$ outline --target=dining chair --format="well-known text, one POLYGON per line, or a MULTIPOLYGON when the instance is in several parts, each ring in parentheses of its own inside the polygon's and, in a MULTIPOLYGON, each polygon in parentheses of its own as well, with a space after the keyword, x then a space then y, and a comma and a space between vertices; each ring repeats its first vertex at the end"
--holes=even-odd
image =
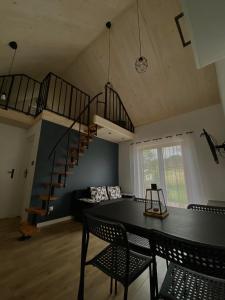
POLYGON ((87 240, 85 248, 88 250, 89 236, 90 233, 104 241, 109 244, 99 253, 94 257, 88 261, 85 261, 85 265, 91 265, 96 267, 106 274, 111 278, 110 293, 112 293, 112 278, 115 282, 119 281, 124 287, 124 300, 127 300, 128 294, 128 288, 131 283, 135 280, 149 267, 150 281, 150 286, 153 279, 152 262, 151 258, 147 256, 134 252, 130 250, 128 241, 127 237, 127 233, 123 225, 118 223, 112 222, 94 217, 87 214, 85 218, 85 222, 84 226, 86 226, 87 240))
MULTIPOLYGON (((156 273, 157 273, 157 265, 156 256, 154 256, 152 250, 150 240, 139 235, 128 232, 128 234, 127 232, 129 246, 131 250, 146 256, 150 257, 152 261, 152 268, 153 274, 156 273)), ((156 275, 154 278, 153 276, 153 283, 156 289, 156 293, 158 293, 158 279, 156 275)), ((168 268, 168 261, 166 261, 166 265, 168 268)), ((115 287, 116 289, 116 284, 115 287)))
POLYGON ((155 233, 154 242, 155 254, 165 258, 170 261, 168 269, 160 290, 159 295, 157 299, 184 300, 220 300, 225 299, 225 250, 221 248, 210 247, 206 245, 182 239, 163 233, 155 233))
POLYGON ((198 204, 189 204, 187 207, 187 209, 190 209, 195 211, 204 212, 209 212, 222 215, 225 215, 225 207, 213 206, 198 204))

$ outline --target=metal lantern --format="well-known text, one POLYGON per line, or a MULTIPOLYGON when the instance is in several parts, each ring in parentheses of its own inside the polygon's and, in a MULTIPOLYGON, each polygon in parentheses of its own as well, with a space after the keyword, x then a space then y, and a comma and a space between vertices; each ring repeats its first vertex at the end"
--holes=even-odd
POLYGON ((148 64, 147 58, 143 57, 145 56, 140 56, 140 57, 136 59, 135 64, 136 71, 139 73, 143 73, 147 70, 148 64))
POLYGON ((144 214, 148 216, 155 217, 163 219, 169 215, 169 212, 168 214, 166 203, 163 191, 160 187, 159 189, 156 184, 151 184, 151 188, 150 189, 146 189, 145 206, 145 209, 144 214))

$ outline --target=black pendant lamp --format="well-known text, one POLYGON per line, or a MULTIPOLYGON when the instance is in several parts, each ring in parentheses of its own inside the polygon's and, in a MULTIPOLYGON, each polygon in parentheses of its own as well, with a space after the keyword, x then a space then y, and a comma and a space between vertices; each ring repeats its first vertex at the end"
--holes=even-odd
MULTIPOLYGON (((15 59, 16 53, 18 46, 16 42, 14 41, 10 41, 12 42, 9 42, 8 46, 14 51, 13 54, 12 58, 10 62, 9 68, 8 75, 12 75, 11 74, 13 67, 15 59)), ((1 97, 0 95, 0 99, 1 101, 5 101, 7 100, 7 96, 5 92, 2 92, 1 97)))
POLYGON ((112 85, 110 81, 111 61, 111 27, 112 25, 110 21, 109 20, 106 24, 106 28, 108 29, 108 66, 107 81, 107 85, 111 87, 112 87, 112 85))
POLYGON ((137 21, 138 27, 139 45, 139 57, 136 59, 135 64, 135 68, 138 73, 142 73, 146 72, 146 71, 148 67, 148 63, 147 58, 142 55, 142 49, 141 36, 140 19, 139 4, 139 0, 137 0, 137 21))

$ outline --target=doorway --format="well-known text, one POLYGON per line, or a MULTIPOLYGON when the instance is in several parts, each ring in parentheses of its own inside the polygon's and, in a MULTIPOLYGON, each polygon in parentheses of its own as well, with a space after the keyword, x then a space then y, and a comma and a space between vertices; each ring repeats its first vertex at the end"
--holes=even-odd
POLYGON ((1 141, 0 145, 0 218, 4 218, 15 217, 20 215, 21 203, 21 199, 23 183, 23 176, 22 172, 24 152, 24 143, 26 130, 24 129, 13 126, 0 123, 0 137, 1 141))

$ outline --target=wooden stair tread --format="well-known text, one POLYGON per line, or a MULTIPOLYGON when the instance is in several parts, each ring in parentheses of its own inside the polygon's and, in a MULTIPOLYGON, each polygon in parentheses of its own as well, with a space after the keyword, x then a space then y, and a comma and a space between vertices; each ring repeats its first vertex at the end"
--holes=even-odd
POLYGON ((87 138, 83 139, 81 137, 79 141, 72 142, 72 144, 76 145, 76 146, 80 144, 87 145, 89 142, 88 136, 87 138))
POLYGON ((88 132, 83 132, 85 133, 80 133, 80 139, 87 140, 92 140, 92 137, 88 135, 88 132))
POLYGON ((30 214, 34 214, 42 216, 46 215, 47 211, 41 208, 37 207, 29 207, 31 208, 27 208, 24 210, 30 214))
MULTIPOLYGON (((70 159, 71 157, 76 160, 78 159, 78 152, 76 151, 70 151, 70 159)), ((85 152, 83 151, 79 151, 79 156, 83 156, 85 152)))
POLYGON ((87 133, 91 140, 92 139, 93 141, 93 137, 96 135, 96 132, 90 132, 89 134, 87 133))
MULTIPOLYGON (((70 155, 71 153, 70 157, 76 159, 77 159, 77 152, 71 152, 70 155)), ((84 152, 79 152, 79 156, 83 156, 84 154, 84 152)))
POLYGON ((81 137, 79 142, 82 143, 88 143, 89 141, 88 142, 89 138, 88 137, 84 139, 84 138, 81 137))
POLYGON ((45 201, 49 201, 47 200, 52 201, 56 200, 60 197, 54 196, 50 196, 49 198, 49 195, 41 195, 39 196, 40 200, 45 201))
POLYGON ((71 168, 72 168, 77 165, 77 160, 73 162, 67 162, 67 165, 66 162, 57 162, 56 165, 59 166, 67 166, 71 168))
POLYGON ((91 124, 90 126, 89 124, 89 129, 96 129, 97 127, 97 125, 95 124, 91 124))
POLYGON ((62 176, 72 175, 72 172, 58 171, 56 171, 52 174, 57 175, 64 175, 62 176))
POLYGON ((88 143, 84 143, 80 142, 80 148, 84 149, 88 149, 89 143, 87 142, 88 143))
POLYGON ((88 140, 93 139, 94 134, 95 136, 96 131, 94 132, 95 131, 90 131, 86 130, 82 133, 79 133, 84 137, 88 138, 90 139, 88 140))
POLYGON ((70 152, 79 152, 77 151, 82 152, 84 152, 86 148, 87 147, 83 148, 85 147, 80 147, 79 149, 75 147, 70 147, 70 152))
POLYGON ((65 187, 64 186, 64 184, 63 183, 53 182, 52 184, 50 182, 46 182, 42 184, 46 187, 49 187, 51 185, 54 187, 59 188, 65 187))
POLYGON ((19 230, 23 235, 28 236, 32 236, 34 234, 39 232, 41 230, 34 225, 27 223, 29 222, 22 221, 24 222, 21 222, 19 230))

